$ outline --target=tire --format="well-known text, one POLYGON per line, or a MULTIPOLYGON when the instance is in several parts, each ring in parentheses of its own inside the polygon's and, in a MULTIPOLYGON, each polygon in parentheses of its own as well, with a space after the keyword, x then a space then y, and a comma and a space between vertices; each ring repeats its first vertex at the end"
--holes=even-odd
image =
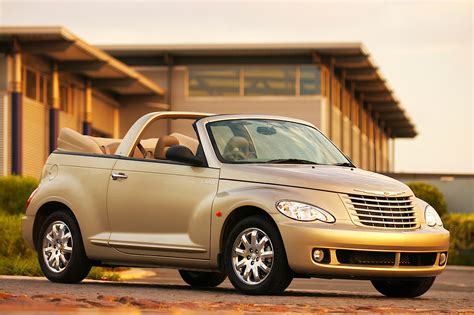
POLYGON ((183 270, 179 270, 180 275, 184 281, 188 284, 193 287, 197 287, 208 288, 215 287, 221 284, 227 277, 225 273, 213 272, 199 272, 183 270))
POLYGON ((260 216, 251 216, 240 221, 231 231, 228 236, 224 250, 224 262, 226 271, 231 282, 236 289, 243 293, 251 295, 272 295, 281 294, 290 284, 293 278, 293 273, 288 265, 286 254, 283 242, 277 228, 266 217, 260 216), (243 242, 244 236, 248 243, 243 242), (251 241, 254 236, 256 241, 251 241))
POLYGON ((65 283, 77 283, 84 279, 88 274, 92 266, 91 262, 86 256, 84 249, 80 231, 75 219, 71 215, 64 211, 56 211, 48 216, 41 226, 37 239, 37 248, 38 258, 41 269, 46 277, 52 282, 65 283))
POLYGON ((436 277, 430 277, 428 278, 415 278, 408 280, 398 280, 394 279, 390 280, 371 280, 372 284, 378 292, 388 297, 399 297, 412 298, 420 296, 427 292, 430 289, 434 282, 436 277))

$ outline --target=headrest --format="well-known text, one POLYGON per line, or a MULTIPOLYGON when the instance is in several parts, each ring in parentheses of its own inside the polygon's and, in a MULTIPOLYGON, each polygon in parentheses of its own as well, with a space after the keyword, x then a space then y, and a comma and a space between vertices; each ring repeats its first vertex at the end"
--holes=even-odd
POLYGON ((172 136, 178 139, 179 143, 180 144, 185 146, 189 148, 193 153, 193 154, 197 154, 196 153, 199 143, 197 140, 185 135, 178 133, 173 133, 169 135, 172 136))
POLYGON ((160 137, 156 145, 156 147, 154 153, 154 158, 157 159, 166 159, 166 151, 169 147, 180 144, 177 138, 173 136, 170 136, 167 135, 160 137))

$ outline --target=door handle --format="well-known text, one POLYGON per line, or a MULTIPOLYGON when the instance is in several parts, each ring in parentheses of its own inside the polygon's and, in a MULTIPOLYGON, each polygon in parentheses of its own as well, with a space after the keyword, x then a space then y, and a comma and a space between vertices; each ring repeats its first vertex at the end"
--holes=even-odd
POLYGON ((126 179, 129 177, 126 174, 122 173, 112 173, 111 176, 113 180, 119 180, 126 179))

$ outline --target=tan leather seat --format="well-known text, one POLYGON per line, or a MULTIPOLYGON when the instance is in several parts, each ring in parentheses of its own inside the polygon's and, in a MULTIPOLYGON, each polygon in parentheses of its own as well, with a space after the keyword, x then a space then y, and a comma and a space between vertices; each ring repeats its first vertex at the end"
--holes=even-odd
POLYGON ((169 147, 180 144, 177 138, 173 136, 169 136, 167 135, 159 138, 158 142, 157 142, 154 154, 155 159, 166 159, 166 151, 169 147))
POLYGON ((178 139, 180 145, 186 146, 187 147, 192 151, 195 156, 199 143, 197 140, 185 135, 178 133, 173 133, 169 135, 172 136, 178 139))

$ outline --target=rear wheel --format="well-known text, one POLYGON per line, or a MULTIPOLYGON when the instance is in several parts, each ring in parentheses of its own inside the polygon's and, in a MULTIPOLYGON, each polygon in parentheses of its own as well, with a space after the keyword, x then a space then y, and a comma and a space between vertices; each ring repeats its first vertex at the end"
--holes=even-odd
POLYGON ((91 269, 91 263, 86 257, 79 228, 74 218, 66 212, 60 211, 56 211, 48 216, 41 226, 39 234, 37 238, 37 248, 39 263, 44 274, 50 281, 64 283, 75 283, 79 282, 85 278, 91 269))
POLYGON ((408 297, 412 298, 420 296, 427 292, 430 289, 434 282, 436 277, 430 277, 428 278, 415 278, 407 280, 398 280, 394 279, 388 280, 371 280, 372 284, 375 288, 378 291, 382 294, 389 297, 408 297))
POLYGON ((226 274, 217 272, 199 272, 195 271, 179 270, 180 275, 185 282, 191 286, 196 287, 215 287, 221 284, 226 278, 226 274))
POLYGON ((224 256, 225 262, 225 266, 229 279, 236 289, 244 293, 253 295, 276 294, 282 293, 289 285, 293 278, 293 272, 289 268, 283 243, 278 231, 275 226, 262 216, 253 216, 245 219, 238 223, 231 231, 226 243, 224 256))

